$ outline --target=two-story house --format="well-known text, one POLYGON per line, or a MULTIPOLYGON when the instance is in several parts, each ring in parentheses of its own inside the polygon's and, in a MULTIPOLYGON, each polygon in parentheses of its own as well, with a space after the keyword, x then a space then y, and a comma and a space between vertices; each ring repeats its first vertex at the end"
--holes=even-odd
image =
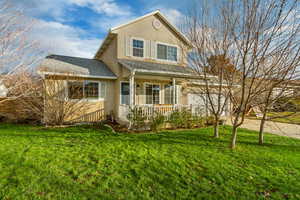
POLYGON ((203 101, 193 94, 186 83, 186 79, 199 79, 188 65, 186 57, 186 52, 192 48, 191 42, 165 18, 160 11, 155 11, 122 25, 110 29, 105 39, 95 55, 94 59, 89 59, 55 55, 48 56, 41 64, 39 71, 46 78, 60 77, 71 76, 77 77, 76 81, 66 81, 66 91, 70 100, 77 97, 79 95, 73 95, 71 87, 81 85, 83 96, 89 103, 94 105, 92 110, 90 109, 85 113, 80 113, 83 115, 93 113, 103 109, 105 114, 111 114, 120 122, 126 122, 129 107, 140 106, 148 115, 155 106, 162 112, 167 112, 175 106, 180 107, 188 107, 192 104, 199 104, 200 100, 204 106, 203 101))

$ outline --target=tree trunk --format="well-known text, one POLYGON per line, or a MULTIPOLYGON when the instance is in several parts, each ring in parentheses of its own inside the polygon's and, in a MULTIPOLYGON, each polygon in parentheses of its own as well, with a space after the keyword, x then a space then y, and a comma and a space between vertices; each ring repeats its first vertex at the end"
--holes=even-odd
POLYGON ((215 118, 214 125, 214 138, 219 138, 219 120, 216 116, 215 118))
POLYGON ((266 120, 266 113, 265 111, 261 120, 260 126, 259 137, 259 143, 261 146, 264 142, 264 134, 263 134, 265 122, 266 120))
POLYGON ((235 124, 233 127, 232 134, 231 145, 231 149, 234 149, 236 146, 237 130, 237 128, 238 128, 235 124))

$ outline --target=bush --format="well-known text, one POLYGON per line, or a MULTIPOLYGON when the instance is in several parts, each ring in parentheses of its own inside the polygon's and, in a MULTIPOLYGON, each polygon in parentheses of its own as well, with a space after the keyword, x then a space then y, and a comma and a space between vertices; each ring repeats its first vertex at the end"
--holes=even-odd
POLYGON ((172 113, 171 113, 169 121, 173 128, 190 128, 194 127, 198 120, 198 118, 194 118, 192 115, 191 111, 185 109, 181 111, 181 112, 177 110, 172 113))
POLYGON ((182 121, 180 112, 179 111, 175 111, 171 113, 169 121, 173 128, 177 128, 181 126, 179 125, 183 123, 180 122, 182 121))
POLYGON ((127 115, 127 119, 129 120, 131 124, 131 128, 134 129, 139 130, 145 128, 146 124, 146 119, 147 119, 146 117, 142 115, 142 109, 140 108, 130 108, 129 114, 127 115))
POLYGON ((205 127, 206 121, 206 119, 204 117, 200 116, 193 116, 192 119, 192 127, 205 127))
POLYGON ((155 113, 152 117, 150 122, 150 126, 151 130, 157 132, 161 129, 165 122, 165 116, 163 116, 163 115, 159 113, 155 113))

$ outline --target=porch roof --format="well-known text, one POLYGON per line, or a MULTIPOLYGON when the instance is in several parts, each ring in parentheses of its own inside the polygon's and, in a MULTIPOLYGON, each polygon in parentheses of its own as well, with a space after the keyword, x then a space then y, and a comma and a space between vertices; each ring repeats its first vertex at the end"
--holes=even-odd
POLYGON ((150 62, 138 61, 133 60, 119 59, 119 63, 131 71, 134 71, 140 73, 147 74, 162 75, 172 77, 172 76, 179 77, 191 77, 189 78, 195 77, 199 78, 199 76, 195 75, 195 74, 191 68, 187 67, 177 66, 179 65, 163 64, 150 62))
POLYGON ((50 55, 45 58, 38 69, 38 72, 42 74, 61 75, 68 75, 84 77, 99 78, 112 79, 116 79, 117 77, 116 76, 102 61, 94 59, 90 59, 75 57, 66 56, 58 55, 50 55))

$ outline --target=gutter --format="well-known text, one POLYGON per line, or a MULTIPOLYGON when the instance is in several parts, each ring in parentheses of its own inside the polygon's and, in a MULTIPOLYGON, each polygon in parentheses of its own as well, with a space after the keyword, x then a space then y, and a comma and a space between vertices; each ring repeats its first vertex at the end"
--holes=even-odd
POLYGON ((75 74, 61 73, 49 72, 37 71, 38 74, 43 75, 53 75, 68 76, 78 77, 89 78, 93 78, 108 79, 117 79, 117 77, 103 76, 99 76, 87 75, 75 74))

